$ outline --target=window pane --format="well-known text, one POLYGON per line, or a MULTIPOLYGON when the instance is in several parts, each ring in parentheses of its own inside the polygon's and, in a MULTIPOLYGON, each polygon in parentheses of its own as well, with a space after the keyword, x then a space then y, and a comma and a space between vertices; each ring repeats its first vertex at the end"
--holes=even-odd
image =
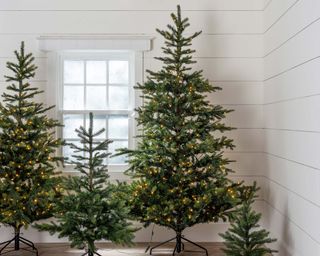
POLYGON ((106 86, 87 86, 86 97, 86 109, 91 110, 101 110, 106 109, 106 86))
MULTIPOLYGON (((93 131, 94 133, 97 132, 102 129, 105 129, 105 131, 101 134, 100 135, 95 137, 95 139, 99 139, 104 138, 102 139, 106 138, 106 116, 104 115, 94 115, 93 124, 93 131)), ((89 127, 89 116, 86 116, 86 124, 87 130, 89 127)))
MULTIPOLYGON (((71 147, 68 145, 63 147, 63 156, 68 158, 67 161, 68 162, 72 161, 76 161, 76 159, 71 155, 83 155, 82 152, 79 152, 75 153, 73 148, 72 150, 71 147)), ((65 141, 68 143, 72 143, 78 146, 82 147, 82 143, 81 145, 80 141, 65 141)))
POLYGON ((126 86, 110 86, 109 89, 109 108, 112 109, 128 109, 129 105, 129 88, 126 86))
POLYGON ((109 119, 108 126, 109 138, 112 139, 127 139, 128 137, 128 116, 110 116, 109 119))
POLYGON ((104 61, 87 61, 86 64, 86 83, 97 84, 106 84, 107 80, 106 75, 106 62, 104 61))
POLYGON ((84 62, 82 61, 64 61, 64 83, 77 84, 83 84, 84 82, 84 62))
POLYGON ((129 66, 128 61, 109 61, 109 83, 116 84, 128 84, 129 80, 129 66))
POLYGON ((82 86, 64 86, 64 110, 80 110, 84 108, 84 87, 82 86))
POLYGON ((64 126, 63 131, 63 138, 78 138, 77 134, 75 131, 75 129, 77 129, 84 124, 83 115, 64 115, 63 118, 63 122, 64 126))
MULTIPOLYGON (((113 154, 119 152, 116 152, 116 149, 123 148, 128 148, 128 141, 115 141, 110 144, 109 145, 109 152, 113 154)), ((108 159, 109 164, 125 164, 126 160, 127 160, 127 156, 125 155, 120 155, 122 156, 113 157, 109 157, 109 161, 108 159)))

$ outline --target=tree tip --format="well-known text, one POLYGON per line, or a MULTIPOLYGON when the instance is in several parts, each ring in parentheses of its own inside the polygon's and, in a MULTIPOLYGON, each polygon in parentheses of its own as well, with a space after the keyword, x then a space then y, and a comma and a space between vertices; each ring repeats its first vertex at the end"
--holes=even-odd
POLYGON ((179 5, 177 5, 177 16, 180 20, 181 18, 181 6, 179 5))
POLYGON ((25 45, 24 41, 21 41, 20 46, 21 52, 24 52, 25 45))

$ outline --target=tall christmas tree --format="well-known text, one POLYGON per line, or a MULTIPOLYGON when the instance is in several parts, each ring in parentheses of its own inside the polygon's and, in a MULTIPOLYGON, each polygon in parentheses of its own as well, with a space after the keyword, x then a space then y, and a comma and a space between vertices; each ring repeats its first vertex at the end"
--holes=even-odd
POLYGON ((16 62, 7 62, 7 68, 14 73, 6 77, 6 81, 11 84, 7 87, 7 92, 2 94, 3 104, 0 104, 0 159, 0 223, 14 228, 15 237, 11 240, 0 244, 4 246, 0 251, 0 253, 9 246, 11 242, 15 242, 14 250, 20 250, 20 243, 26 244, 37 253, 36 249, 32 243, 24 238, 20 237, 20 231, 22 227, 26 228, 35 221, 47 218, 52 216, 52 207, 60 193, 60 181, 55 172, 56 163, 62 159, 55 156, 56 149, 61 146, 61 141, 55 138, 54 129, 59 125, 58 121, 48 118, 46 114, 52 107, 46 107, 41 103, 37 103, 33 100, 35 96, 42 93, 38 88, 32 86, 28 81, 35 76, 35 71, 37 68, 34 64, 34 58, 31 53, 25 55, 24 44, 22 41, 20 51, 15 51, 16 62))
POLYGON ((144 93, 145 105, 137 109, 138 116, 137 120, 142 132, 138 145, 137 150, 125 150, 121 152, 129 155, 130 169, 126 172, 135 179, 131 187, 133 196, 130 201, 132 208, 132 215, 137 219, 147 225, 153 223, 173 229, 176 233, 176 237, 170 240, 176 240, 175 252, 180 253, 183 249, 183 239, 192 242, 182 236, 182 232, 187 228, 200 223, 215 221, 227 218, 229 210, 233 208, 240 200, 239 184, 232 183, 227 176, 230 171, 228 165, 231 161, 223 156, 224 150, 230 150, 234 148, 233 141, 222 134, 232 129, 224 124, 223 120, 230 111, 219 105, 213 105, 208 102, 205 95, 220 89, 209 84, 208 80, 203 78, 202 71, 192 71, 191 65, 195 63, 191 55, 196 51, 189 49, 193 41, 201 32, 186 36, 185 31, 189 25, 188 18, 182 18, 180 7, 178 6, 177 14, 171 14, 173 25, 168 25, 168 30, 157 30, 157 32, 165 38, 164 57, 155 58, 164 64, 160 71, 156 72, 148 70, 148 77, 146 82, 136 87, 144 93))
POLYGON ((237 210, 233 215, 233 221, 228 231, 224 234, 220 234, 221 237, 225 239, 223 251, 227 256, 260 256, 273 255, 271 254, 278 251, 266 247, 266 245, 272 243, 277 240, 269 238, 269 232, 264 229, 259 229, 260 227, 259 222, 261 218, 261 214, 257 213, 253 210, 251 205, 254 203, 255 193, 257 190, 255 183, 249 196, 237 210))
POLYGON ((64 182, 67 193, 55 207, 55 218, 58 220, 49 224, 36 225, 41 231, 49 231, 51 234, 58 233, 60 237, 68 237, 71 242, 71 247, 83 248, 87 249, 85 255, 91 256, 99 254, 95 245, 95 241, 105 239, 119 244, 130 244, 133 237, 133 232, 136 231, 127 220, 129 210, 126 205, 126 201, 120 196, 125 188, 122 184, 111 184, 108 180, 107 166, 104 164, 104 160, 110 155, 107 151, 110 140, 100 141, 96 140, 105 130, 94 131, 93 124, 93 116, 90 112, 90 124, 87 131, 83 126, 76 130, 81 141, 81 146, 69 144, 76 154, 72 156, 77 160, 71 162, 82 175, 73 177, 68 177, 64 182), (78 152, 86 154, 79 156, 78 152))

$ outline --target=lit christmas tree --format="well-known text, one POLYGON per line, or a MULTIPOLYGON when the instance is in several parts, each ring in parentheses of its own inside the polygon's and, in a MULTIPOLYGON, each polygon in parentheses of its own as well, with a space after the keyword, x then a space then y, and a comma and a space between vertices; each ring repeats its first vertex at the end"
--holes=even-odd
POLYGON ((95 241, 104 239, 119 244, 130 244, 133 237, 133 233, 136 231, 127 220, 129 210, 122 196, 126 191, 126 187, 122 184, 111 184, 108 180, 107 166, 104 164, 104 160, 111 154, 107 153, 110 140, 99 141, 95 139, 104 132, 104 129, 95 132, 93 126, 93 116, 90 112, 90 124, 87 131, 83 126, 76 130, 81 141, 81 146, 70 144, 75 153, 73 156, 76 160, 71 162, 81 174, 81 176, 68 177, 63 183, 67 193, 55 206, 55 217, 57 221, 50 224, 35 225, 42 231, 49 231, 51 234, 58 233, 60 237, 68 237, 71 242, 71 247, 76 247, 80 249, 86 248, 86 255, 91 256, 99 254, 95 245, 95 241), (81 152, 84 156, 77 153, 81 152))
POLYGON ((37 67, 33 64, 34 58, 31 53, 25 55, 24 44, 22 41, 20 51, 15 51, 16 63, 8 62, 6 67, 14 73, 6 77, 6 81, 10 83, 6 90, 8 91, 2 94, 3 102, 0 106, 0 212, 0 223, 14 228, 15 236, 12 240, 1 243, 3 247, 0 252, 5 249, 13 242, 15 243, 14 250, 20 250, 20 243, 30 246, 33 251, 38 253, 32 242, 20 237, 20 231, 22 227, 26 228, 35 221, 48 218, 52 216, 52 209, 53 205, 60 193, 60 179, 55 172, 56 164, 62 159, 55 156, 57 148, 61 146, 61 140, 55 138, 54 129, 59 125, 58 121, 48 118, 46 114, 52 107, 46 107, 41 103, 34 102, 34 97, 43 92, 31 86, 28 80, 34 77, 37 67))
POLYGON ((264 229, 260 228, 259 222, 261 218, 261 214, 257 213, 253 210, 251 205, 253 204, 255 196, 255 192, 257 191, 256 184, 254 184, 249 196, 237 210, 233 215, 233 220, 229 229, 225 234, 220 234, 221 237, 225 239, 223 251, 227 256, 262 256, 273 255, 271 254, 278 251, 266 247, 266 244, 274 243, 277 240, 269 238, 269 232, 264 229))
MULTIPOLYGON (((232 129, 224 124, 223 120, 230 111, 219 105, 213 105, 208 102, 205 95, 220 89, 209 84, 208 80, 203 78, 202 71, 191 71, 191 65, 196 62, 192 60, 192 55, 195 51, 188 48, 201 31, 188 36, 183 35, 189 24, 187 18, 182 19, 179 5, 178 12, 171 15, 174 25, 168 25, 168 31, 158 30, 156 31, 165 38, 164 57, 155 58, 163 63, 162 69, 158 72, 148 71, 148 77, 145 83, 136 87, 143 92, 145 104, 136 110, 138 114, 137 121, 141 127, 142 133, 136 150, 122 150, 120 154, 127 153, 129 157, 130 168, 127 173, 133 177, 134 181, 131 187, 133 196, 130 201, 132 208, 131 212, 134 217, 147 225, 153 223, 173 229, 176 233, 176 237, 168 241, 176 240, 175 252, 180 253, 184 248, 182 240, 191 241, 182 236, 182 232, 187 228, 200 223, 213 222, 227 218, 230 210, 241 201, 241 186, 230 181, 227 176, 230 171, 228 165, 231 161, 223 156, 224 150, 230 150, 234 148, 233 141, 222 134, 232 129)), ((202 246, 197 246, 206 251, 202 246)))

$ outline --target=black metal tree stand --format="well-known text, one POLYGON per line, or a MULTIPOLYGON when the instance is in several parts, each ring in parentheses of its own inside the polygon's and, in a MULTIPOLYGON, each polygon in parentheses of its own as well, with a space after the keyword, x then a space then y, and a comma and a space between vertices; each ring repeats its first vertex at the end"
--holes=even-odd
POLYGON ((207 249, 200 245, 184 237, 181 232, 177 232, 175 237, 161 243, 155 246, 150 248, 150 255, 152 255, 152 251, 157 248, 170 242, 176 240, 176 242, 174 250, 172 255, 174 256, 176 253, 187 252, 194 252, 205 253, 206 256, 208 256, 208 252, 207 249), (201 249, 201 251, 197 251, 185 250, 185 246, 183 241, 187 242, 201 249))
POLYGON ((84 255, 92 256, 96 255, 101 256, 103 256, 96 252, 87 252, 81 255, 82 256, 86 256, 84 255))
POLYGON ((23 250, 35 253, 36 256, 38 256, 38 251, 33 242, 30 241, 20 236, 21 235, 20 231, 21 227, 18 228, 15 228, 14 236, 15 237, 10 240, 3 242, 0 243, 0 246, 2 246, 0 249, 0 255, 2 255, 15 251, 23 250), (20 243, 26 245, 26 247, 20 247, 20 243), (14 243, 14 247, 8 247, 13 243, 14 243))

